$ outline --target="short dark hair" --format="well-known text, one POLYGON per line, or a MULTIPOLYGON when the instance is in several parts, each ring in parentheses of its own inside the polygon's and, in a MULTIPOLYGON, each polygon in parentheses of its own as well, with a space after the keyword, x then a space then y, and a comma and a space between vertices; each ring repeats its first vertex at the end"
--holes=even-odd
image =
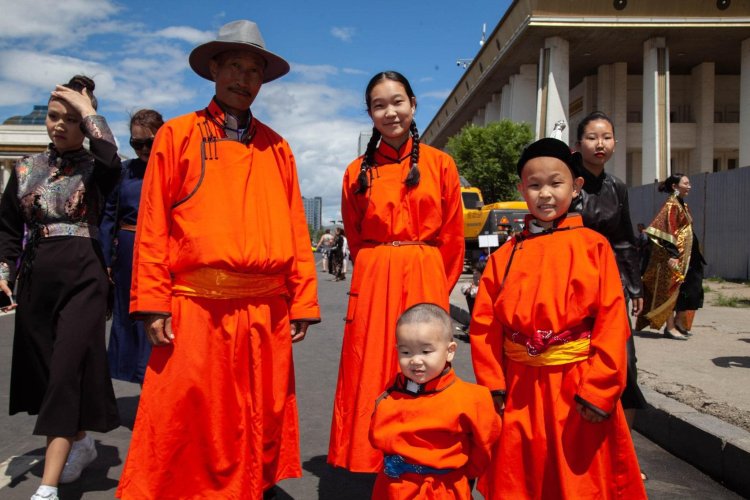
POLYGON ((452 323, 449 314, 441 307, 432 303, 418 303, 410 307, 403 312, 399 318, 396 325, 396 329, 404 325, 413 324, 435 323, 440 324, 444 339, 448 342, 451 342, 453 338, 452 329, 452 323))
POLYGON ((150 109, 141 109, 132 115, 130 121, 130 130, 135 125, 137 125, 148 129, 155 134, 164 123, 162 115, 157 111, 150 109))
POLYGON ((538 157, 550 157, 558 159, 567 165, 571 172, 573 178, 580 176, 581 155, 577 152, 572 152, 566 143, 558 139, 552 138, 542 138, 528 145, 522 152, 516 166, 518 176, 521 177, 522 170, 527 162, 538 157))

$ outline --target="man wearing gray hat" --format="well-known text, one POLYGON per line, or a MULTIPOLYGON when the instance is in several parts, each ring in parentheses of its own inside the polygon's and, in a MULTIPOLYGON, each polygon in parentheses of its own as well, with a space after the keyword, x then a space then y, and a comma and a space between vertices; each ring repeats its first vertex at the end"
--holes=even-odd
POLYGON ((250 108, 262 85, 289 72, 288 62, 267 50, 256 24, 242 19, 221 27, 217 40, 197 46, 190 55, 190 65, 197 74, 215 83, 215 95, 206 108, 168 121, 156 136, 144 182, 136 234, 130 314, 145 321, 147 333, 154 347, 146 374, 129 453, 117 493, 117 498, 260 498, 282 479, 301 476, 297 414, 291 344, 304 338, 308 325, 320 321, 315 267, 292 153, 286 140, 252 116, 250 108))

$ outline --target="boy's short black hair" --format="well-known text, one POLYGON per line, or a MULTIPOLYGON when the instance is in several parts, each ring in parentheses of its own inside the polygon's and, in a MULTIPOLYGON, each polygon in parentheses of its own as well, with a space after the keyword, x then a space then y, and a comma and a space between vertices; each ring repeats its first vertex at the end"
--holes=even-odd
POLYGON ((452 324, 450 316, 442 307, 432 303, 418 303, 410 307, 403 312, 399 318, 396 325, 396 330, 403 325, 419 323, 437 323, 441 328, 441 332, 443 337, 446 342, 451 342, 453 337, 452 328, 452 324))
POLYGON ((517 172, 520 178, 521 173, 525 164, 532 159, 539 157, 551 157, 559 159, 565 163, 569 168, 574 178, 579 177, 582 158, 580 153, 571 151, 567 144, 560 140, 552 138, 543 138, 527 146, 523 151, 517 164, 517 172))

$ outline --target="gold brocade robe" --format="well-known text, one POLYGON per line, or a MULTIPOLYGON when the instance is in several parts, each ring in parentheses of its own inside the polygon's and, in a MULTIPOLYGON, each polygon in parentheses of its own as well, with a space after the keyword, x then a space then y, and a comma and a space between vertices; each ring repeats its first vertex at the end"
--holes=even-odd
POLYGON ((670 195, 667 201, 646 230, 652 244, 651 256, 646 270, 643 276, 644 294, 644 308, 636 323, 636 328, 640 330, 648 325, 656 329, 660 328, 674 309, 681 285, 685 278, 690 260, 693 238, 692 218, 687 205, 675 195, 670 195), (670 246, 678 250, 678 265, 673 268, 669 266, 668 261, 673 255, 669 250, 670 246))

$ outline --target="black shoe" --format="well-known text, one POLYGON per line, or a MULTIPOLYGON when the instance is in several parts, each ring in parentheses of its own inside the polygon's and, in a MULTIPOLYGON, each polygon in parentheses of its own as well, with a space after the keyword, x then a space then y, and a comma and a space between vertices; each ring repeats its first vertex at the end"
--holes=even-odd
POLYGON ((688 330, 686 330, 679 326, 680 325, 675 324, 675 327, 678 331, 680 333, 684 336, 688 337, 692 336, 692 333, 688 330))
POLYGON ((681 340, 685 341, 689 339, 688 338, 680 333, 679 332, 675 332, 668 330, 665 326, 664 333, 664 337, 676 340, 681 340))

